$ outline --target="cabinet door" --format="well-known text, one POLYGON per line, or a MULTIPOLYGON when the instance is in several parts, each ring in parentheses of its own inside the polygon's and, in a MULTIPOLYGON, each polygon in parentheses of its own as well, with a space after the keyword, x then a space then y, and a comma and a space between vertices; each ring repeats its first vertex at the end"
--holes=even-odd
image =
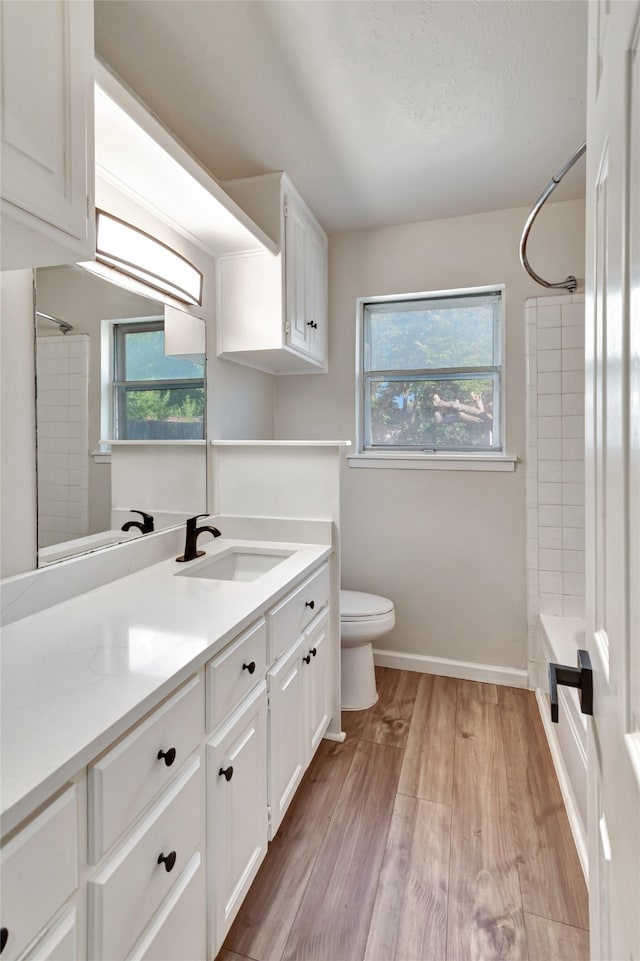
POLYGON ((0 11, 2 71, 1 105, 3 118, 1 137, 2 187, 2 270, 68 261, 74 251, 79 257, 94 255, 89 247, 88 195, 92 194, 93 166, 93 4, 88 0, 36 0, 28 3, 13 2, 3 3, 0 11))
POLYGON ((305 632, 303 642, 303 654, 302 663, 305 688, 307 746, 307 764, 314 754, 326 730, 331 718, 331 652, 329 611, 327 607, 305 632))
POLYGON ((306 354, 309 353, 310 328, 307 324, 306 280, 307 234, 307 222, 301 209, 292 197, 286 197, 285 202, 285 243, 286 327, 287 344, 306 354))
POLYGON ((267 785, 266 752, 267 700, 266 685, 264 681, 256 690, 229 718, 207 744, 208 883, 209 887, 208 902, 214 908, 210 912, 210 931, 209 956, 214 958, 266 853, 267 845, 267 785))
POLYGON ((326 356, 327 330, 327 256, 324 238, 309 224, 305 239, 305 268, 306 328, 308 335, 307 350, 314 359, 324 363, 326 356))
POLYGON ((307 750, 302 720, 305 708, 304 701, 302 665, 301 660, 304 640, 301 636, 290 650, 282 656, 268 673, 267 680, 269 695, 269 810, 270 814, 269 839, 274 837, 304 772, 307 750))

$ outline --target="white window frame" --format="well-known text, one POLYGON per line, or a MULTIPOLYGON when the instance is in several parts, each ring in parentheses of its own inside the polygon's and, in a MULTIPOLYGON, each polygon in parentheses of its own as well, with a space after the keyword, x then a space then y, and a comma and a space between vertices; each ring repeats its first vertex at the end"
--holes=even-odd
POLYGON ((488 286, 392 295, 372 296, 357 298, 356 306, 356 452, 347 458, 350 467, 458 470, 492 470, 515 471, 516 458, 506 454, 505 419, 505 284, 494 284, 488 286), (498 402, 501 449, 493 451, 482 450, 446 451, 424 451, 401 449, 365 449, 365 384, 367 372, 364 367, 365 349, 365 309, 370 304, 434 300, 489 293, 500 293, 502 306, 498 329, 500 355, 499 372, 500 394, 498 402))

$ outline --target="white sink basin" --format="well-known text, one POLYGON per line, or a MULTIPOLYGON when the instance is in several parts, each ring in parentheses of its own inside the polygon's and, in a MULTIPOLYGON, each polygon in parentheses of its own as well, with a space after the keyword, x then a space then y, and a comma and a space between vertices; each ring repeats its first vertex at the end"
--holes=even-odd
POLYGON ((290 550, 263 550, 252 548, 232 547, 218 555, 191 568, 177 572, 180 576, 186 576, 217 580, 248 582, 255 580, 275 567, 293 554, 290 550))

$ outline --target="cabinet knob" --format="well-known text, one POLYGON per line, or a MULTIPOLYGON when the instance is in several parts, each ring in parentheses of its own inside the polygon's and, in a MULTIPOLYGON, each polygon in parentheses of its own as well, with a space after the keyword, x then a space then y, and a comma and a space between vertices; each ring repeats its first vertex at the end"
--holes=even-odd
POLYGON ((309 655, 303 657, 302 659, 307 665, 310 663, 311 659, 311 654, 307 654, 309 655))
POLYGON ((227 782, 229 782, 233 775, 233 766, 229 765, 226 769, 221 767, 219 770, 219 776, 224 776, 227 782))
POLYGON ((307 326, 311 327, 313 329, 317 329, 318 326, 317 323, 312 320, 311 320, 307 322, 307 326))
POLYGON ((173 747, 166 751, 160 750, 157 755, 158 760, 164 759, 165 765, 168 767, 172 766, 176 758, 176 749, 173 747))
POLYGON ((315 647, 311 649, 309 653, 314 657, 316 657, 317 653, 317 648, 315 647))
POLYGON ((0 954, 3 952, 8 940, 9 936, 9 929, 3 926, 0 930, 0 954))
POLYGON ((309 607, 312 611, 313 610, 315 606, 315 602, 313 600, 311 601, 305 602, 305 607, 309 607))
POLYGON ((167 856, 162 853, 158 856, 157 862, 159 865, 163 863, 167 872, 171 872, 174 867, 176 862, 177 856, 175 851, 171 851, 167 856))
POLYGON ((256 666, 255 661, 251 661, 249 664, 243 663, 242 668, 243 670, 247 670, 250 675, 252 675, 255 671, 256 666))

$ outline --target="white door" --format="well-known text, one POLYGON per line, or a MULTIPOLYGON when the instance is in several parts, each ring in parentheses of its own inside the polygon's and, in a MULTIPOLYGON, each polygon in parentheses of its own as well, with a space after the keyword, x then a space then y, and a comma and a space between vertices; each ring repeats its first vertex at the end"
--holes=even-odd
POLYGON ((589 728, 589 869, 591 958, 606 961, 640 961, 640 46, 640 0, 600 0, 589 5, 589 67, 587 161, 586 432, 587 623, 586 634, 594 672, 594 716, 589 728))

